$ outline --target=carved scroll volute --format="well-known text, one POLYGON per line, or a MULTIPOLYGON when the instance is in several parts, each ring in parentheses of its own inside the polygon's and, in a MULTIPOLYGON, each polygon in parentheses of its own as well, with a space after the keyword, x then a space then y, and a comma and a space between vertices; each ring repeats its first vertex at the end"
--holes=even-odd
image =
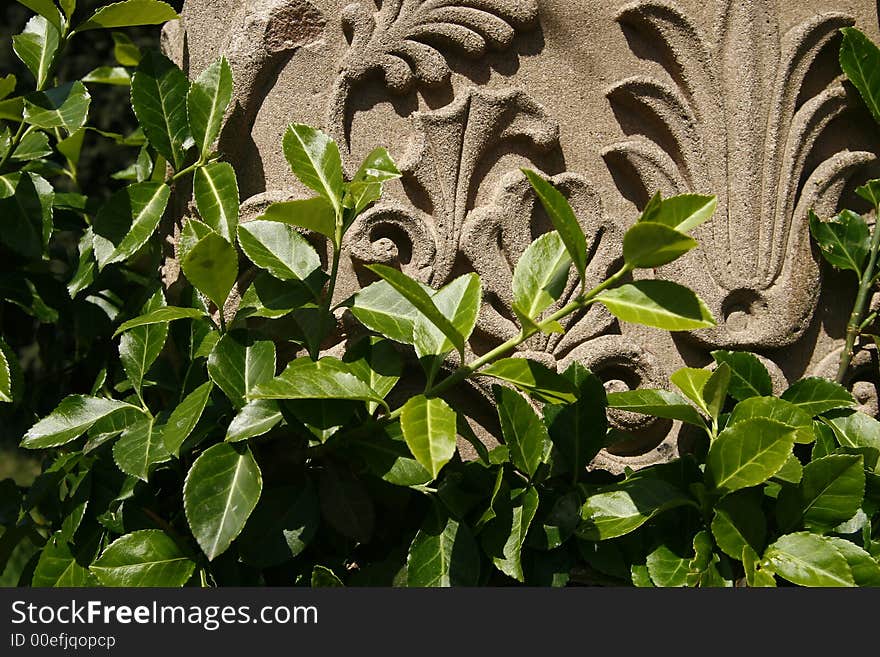
POLYGON ((847 180, 875 157, 867 152, 841 151, 808 170, 815 144, 846 107, 846 93, 837 79, 811 98, 800 98, 809 70, 840 29, 853 21, 843 14, 826 13, 795 27, 780 39, 774 0, 719 1, 719 19, 715 35, 709 38, 672 4, 640 1, 626 6, 618 15, 619 22, 645 38, 659 54, 669 79, 635 77, 620 82, 609 91, 609 100, 619 112, 634 112, 647 124, 663 126, 656 132, 635 135, 605 150, 604 157, 612 170, 629 172, 649 194, 658 189, 665 194, 714 193, 720 198, 716 217, 696 232, 702 248, 663 270, 663 276, 687 283, 705 299, 720 322, 718 328, 694 333, 695 339, 714 347, 771 348, 792 344, 804 334, 815 311, 819 287, 819 267, 811 248, 806 218, 809 208, 826 215, 834 213, 847 180))

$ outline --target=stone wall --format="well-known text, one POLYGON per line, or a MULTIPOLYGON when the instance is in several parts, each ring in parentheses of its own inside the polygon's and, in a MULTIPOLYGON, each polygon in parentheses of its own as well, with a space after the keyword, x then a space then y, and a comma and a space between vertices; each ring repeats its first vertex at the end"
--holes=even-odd
MULTIPOLYGON (((310 195, 293 177, 281 151, 281 136, 290 121, 322 126, 339 141, 349 173, 374 146, 386 145, 406 175, 356 224, 349 236, 338 298, 342 299, 368 281, 361 263, 385 262, 436 287, 462 272, 477 271, 484 280, 485 303, 471 348, 479 354, 517 332, 509 309, 511 269, 529 241, 550 228, 518 168, 528 166, 542 170, 568 192, 594 252, 587 276, 598 283, 619 261, 623 232, 653 192, 718 194, 718 215, 697 232, 701 248, 655 274, 691 286, 706 300, 719 321, 719 328, 675 335, 620 323, 599 307, 569 320, 566 336, 536 336, 523 348, 529 356, 562 367, 577 359, 598 373, 611 389, 667 386, 668 375, 682 365, 705 366, 713 349, 747 349, 763 356, 781 392, 787 381, 809 374, 833 375, 855 283, 822 267, 810 243, 805 215, 810 208, 827 217, 843 202, 858 208, 851 188, 876 172, 876 129, 850 89, 841 83, 836 58, 840 27, 855 24, 877 40, 877 6, 869 0, 635 0, 278 0, 186 0, 182 22, 165 28, 165 47, 193 76, 221 53, 230 59, 236 78, 235 104, 219 144, 239 174, 244 220, 257 217, 268 202, 310 195)), ((605 467, 637 466, 673 457, 688 436, 666 422, 619 414, 612 421, 636 437, 599 457, 605 467)), ((876 392, 868 381, 874 353, 862 350, 848 381, 869 410, 876 411, 876 392)), ((494 432, 485 391, 477 389, 459 394, 487 435, 494 432)))

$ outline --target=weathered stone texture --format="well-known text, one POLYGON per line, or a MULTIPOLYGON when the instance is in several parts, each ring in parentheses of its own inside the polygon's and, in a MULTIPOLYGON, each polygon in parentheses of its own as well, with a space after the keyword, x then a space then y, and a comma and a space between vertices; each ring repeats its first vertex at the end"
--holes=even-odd
MULTIPOLYGON (((749 349, 763 355, 779 389, 802 374, 829 374, 841 344, 853 282, 822 268, 809 240, 805 214, 811 207, 828 216, 875 167, 876 129, 840 80, 835 60, 840 27, 855 24, 877 39, 877 8, 869 0, 696 0, 623 2, 608 0, 186 0, 182 25, 166 30, 166 48, 194 75, 221 53, 230 59, 236 78, 236 101, 219 144, 239 174, 245 218, 257 216, 267 201, 309 195, 291 174, 281 151, 281 135, 291 121, 323 126, 341 143, 349 173, 375 145, 387 146, 406 174, 352 229, 339 292, 341 299, 369 280, 360 264, 383 261, 436 286, 465 271, 477 271, 484 280, 485 304, 471 349, 479 353, 516 332, 509 308, 512 267, 529 242, 549 227, 518 168, 525 165, 541 169, 569 194, 595 254, 587 274, 597 284, 619 261, 622 235, 651 193, 715 193, 720 198, 717 216, 697 232, 702 248, 655 274, 690 285, 708 302, 719 321, 719 328, 676 336, 619 323, 600 307, 570 319, 566 336, 536 336, 523 349, 530 356, 561 367, 576 359, 597 371, 611 389, 667 385, 668 375, 682 365, 705 366, 713 348, 749 349)), ((613 469, 667 459, 678 452, 678 434, 666 423, 619 415, 614 422, 639 436, 600 458, 613 469)), ((860 400, 876 411, 876 394, 859 368, 873 368, 871 352, 862 352, 850 377, 860 400)))

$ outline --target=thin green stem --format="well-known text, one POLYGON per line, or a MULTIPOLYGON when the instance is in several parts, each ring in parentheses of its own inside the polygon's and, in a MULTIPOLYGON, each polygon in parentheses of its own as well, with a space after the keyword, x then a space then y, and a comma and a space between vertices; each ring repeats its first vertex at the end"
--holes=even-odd
POLYGON ((0 173, 2 171, 15 151, 18 147, 26 131, 26 125, 23 120, 22 120, 14 136, 7 152, 0 161, 0 173))
POLYGON ((198 161, 176 173, 166 180, 166 184, 169 184, 178 180, 193 172, 198 168, 205 165, 200 161, 198 161))
POLYGON ((328 319, 331 315, 331 306, 334 295, 338 277, 341 255, 342 227, 338 224, 333 245, 333 252, 330 276, 325 293, 320 306, 318 338, 316 344, 312 345, 311 356, 312 360, 318 360, 321 344, 325 339, 328 328, 328 319))
MULTIPOLYGON (((873 232, 868 263, 860 278, 860 285, 851 316, 847 327, 846 342, 841 356, 836 379, 837 383, 843 383, 850 366, 854 353, 855 342, 864 329, 862 323, 870 298, 870 293, 874 285, 875 278, 879 272, 875 272, 880 248, 880 226, 875 224, 873 232)), ((880 206, 877 211, 880 219, 880 206)))

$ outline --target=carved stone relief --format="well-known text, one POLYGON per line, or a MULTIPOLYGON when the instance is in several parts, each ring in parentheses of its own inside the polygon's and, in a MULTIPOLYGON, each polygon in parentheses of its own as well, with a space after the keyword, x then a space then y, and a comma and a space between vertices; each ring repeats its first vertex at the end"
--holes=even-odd
MULTIPOLYGON (((279 146, 287 124, 296 121, 322 126, 340 143, 348 173, 373 146, 386 145, 405 174, 352 228, 338 294, 341 300, 371 280, 362 265, 381 261, 437 287, 464 271, 478 271, 484 282, 484 305, 470 350, 481 354, 517 332, 509 309, 512 268, 530 241, 550 228, 519 168, 526 165, 541 170, 570 197, 594 254, 587 275, 597 283, 616 265, 623 234, 651 193, 717 193, 720 211, 697 235, 701 248, 655 275, 690 285, 708 302, 720 324, 716 329, 678 336, 620 323, 599 307, 569 319, 566 335, 534 336, 521 353, 561 369, 576 359, 592 369, 614 390, 667 386, 668 375, 683 364, 705 367, 714 348, 745 348, 761 354, 780 389, 793 377, 827 372, 841 343, 848 294, 837 294, 810 245, 805 216, 810 207, 828 216, 875 165, 872 125, 840 80, 834 63, 840 26, 855 24, 876 38, 878 9, 869 1, 696 0, 619 2, 608 0, 186 0, 181 24, 167 28, 165 48, 195 75, 221 52, 231 61, 236 79, 235 99, 220 144, 239 174, 244 220, 256 217, 269 201, 309 195, 290 173, 279 146)), ((598 464, 616 470, 672 458, 679 450, 678 426, 619 413, 611 423, 634 437, 599 456, 598 464)), ((876 411, 877 396, 857 372, 874 354, 862 351, 850 379, 861 402, 876 411)), ((476 422, 492 433, 488 396, 469 395, 476 422)))

